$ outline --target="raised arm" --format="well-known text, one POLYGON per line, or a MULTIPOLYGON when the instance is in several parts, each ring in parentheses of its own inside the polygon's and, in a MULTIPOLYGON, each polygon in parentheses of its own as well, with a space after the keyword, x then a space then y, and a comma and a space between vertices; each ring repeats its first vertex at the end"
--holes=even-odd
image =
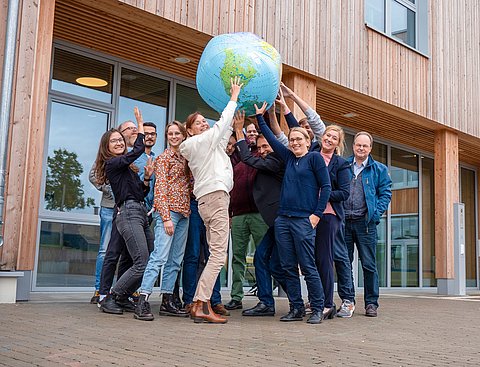
POLYGON ((236 144, 236 149, 240 156, 242 161, 246 164, 260 171, 266 171, 272 173, 277 173, 284 168, 284 164, 280 160, 269 157, 265 159, 261 157, 252 155, 249 149, 245 139, 239 140, 236 144))
POLYGON ((281 143, 277 139, 273 133, 267 125, 263 117, 263 116, 267 105, 265 101, 260 109, 255 103, 256 115, 257 121, 262 132, 268 142, 271 146, 274 151, 286 162, 291 156, 291 151, 281 143))
POLYGON ((284 133, 281 129, 276 116, 275 109, 275 103, 269 110, 268 108, 269 124, 270 128, 277 138, 277 140, 281 142, 284 146, 288 147, 288 139, 284 133))

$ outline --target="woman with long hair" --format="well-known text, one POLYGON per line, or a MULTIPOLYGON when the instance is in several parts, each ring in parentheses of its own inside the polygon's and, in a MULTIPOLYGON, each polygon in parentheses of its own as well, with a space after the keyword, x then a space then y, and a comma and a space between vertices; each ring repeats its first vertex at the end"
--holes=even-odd
MULTIPOLYGON (((138 125, 138 134, 133 149, 128 153, 125 139, 117 129, 111 129, 102 135, 96 161, 96 173, 97 181, 101 184, 108 182, 111 186, 114 195, 117 213, 115 223, 120 234, 125 241, 127 249, 133 261, 133 265, 120 277, 102 303, 105 307, 114 310, 119 308, 114 300, 126 298, 136 290, 140 284, 149 256, 149 249, 153 244, 153 237, 150 231, 144 199, 149 191, 149 187, 154 168, 150 158, 145 167, 143 182, 138 175, 138 169, 133 162, 145 151, 143 119, 139 110, 135 107, 135 115, 138 125)), ((141 297, 135 309, 135 318, 145 314, 147 318, 152 318, 148 301, 141 297)))
POLYGON ((198 201, 199 212, 206 227, 206 235, 210 252, 210 256, 199 280, 193 301, 194 305, 191 311, 191 315, 195 322, 227 323, 227 320, 214 312, 211 307, 210 300, 217 277, 226 260, 229 232, 229 193, 233 186, 233 172, 229 157, 226 153, 227 144, 232 132, 232 125, 234 113, 237 105, 237 100, 242 86, 240 77, 236 77, 231 81, 230 100, 222 113, 220 120, 210 129, 205 119, 196 118, 191 125, 186 127, 190 137, 180 145, 180 153, 187 159, 194 178, 194 194, 198 201))

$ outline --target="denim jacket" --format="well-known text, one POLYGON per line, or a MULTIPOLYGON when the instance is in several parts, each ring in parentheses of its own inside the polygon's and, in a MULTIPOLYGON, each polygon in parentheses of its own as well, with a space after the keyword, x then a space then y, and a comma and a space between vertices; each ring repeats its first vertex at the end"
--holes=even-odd
MULTIPOLYGON (((388 168, 383 164, 374 160, 370 155, 368 158, 367 165, 362 172, 362 180, 367 207, 368 211, 366 220, 367 224, 373 220, 375 224, 378 224, 382 215, 387 209, 390 202, 392 194, 391 189, 392 182, 388 172, 388 168)), ((347 159, 350 165, 353 175, 353 163, 354 157, 352 156, 347 159)))

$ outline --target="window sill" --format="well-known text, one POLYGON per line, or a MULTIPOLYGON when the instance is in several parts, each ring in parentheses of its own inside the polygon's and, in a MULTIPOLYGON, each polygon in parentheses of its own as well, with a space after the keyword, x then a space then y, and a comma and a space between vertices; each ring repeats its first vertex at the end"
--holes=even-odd
POLYGON ((365 23, 366 28, 375 32, 405 47, 422 56, 430 60, 430 56, 407 44, 389 35, 382 31, 367 23, 365 23))

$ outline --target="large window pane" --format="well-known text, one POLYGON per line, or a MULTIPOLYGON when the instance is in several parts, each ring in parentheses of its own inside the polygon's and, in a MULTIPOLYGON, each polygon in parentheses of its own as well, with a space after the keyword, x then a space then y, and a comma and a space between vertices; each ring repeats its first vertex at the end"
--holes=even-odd
POLYGON ((417 155, 399 149, 391 148, 391 166, 392 190, 391 213, 391 287, 399 286, 403 287, 412 286, 418 286, 419 274, 419 221, 418 210, 419 206, 418 197, 418 159, 417 155))
POLYGON ((66 212, 76 212, 90 214, 96 214, 100 205, 101 193, 89 182, 88 175, 97 153, 100 138, 106 130, 108 121, 108 114, 91 109, 83 108, 57 102, 52 102, 51 107, 50 128, 48 142, 48 151, 44 208, 48 210, 66 212))
POLYGON ((437 284, 435 276, 435 223, 434 200, 434 163, 433 159, 422 157, 422 255, 423 277, 423 287, 435 287, 437 284))
POLYGON ((383 32, 385 31, 385 0, 366 0, 365 15, 366 22, 370 25, 383 32))
POLYGON ((52 82, 52 90, 54 90, 103 102, 111 103, 112 93, 113 65, 76 54, 60 49, 55 49, 52 82))
POLYGON ((219 114, 205 103, 198 93, 196 89, 192 88, 180 84, 176 84, 176 89, 175 112, 175 119, 179 121, 184 122, 189 114, 199 111, 207 120, 214 123, 219 119, 219 114))
POLYGON ((118 124, 131 120, 135 122, 134 113, 135 106, 141 110, 144 120, 155 123, 157 127, 157 142, 153 149, 157 154, 163 152, 165 143, 164 134, 164 130, 167 120, 169 88, 170 82, 142 73, 130 69, 122 68, 121 76, 120 95, 119 113, 118 124))
POLYGON ((400 4, 396 0, 391 0, 391 15, 390 19, 391 23, 391 35, 395 38, 408 45, 412 47, 416 47, 415 40, 415 12, 400 4))
POLYGON ((37 287, 91 287, 94 283, 95 266, 99 243, 100 232, 98 226, 90 225, 83 225, 64 223, 48 222, 42 221, 41 225, 39 255, 38 260, 37 287))
POLYGON ((466 270, 466 287, 477 287, 476 250, 476 238, 475 234, 476 222, 475 205, 476 201, 475 188, 475 172, 467 169, 461 168, 461 202, 463 202, 465 206, 465 248, 466 270))

